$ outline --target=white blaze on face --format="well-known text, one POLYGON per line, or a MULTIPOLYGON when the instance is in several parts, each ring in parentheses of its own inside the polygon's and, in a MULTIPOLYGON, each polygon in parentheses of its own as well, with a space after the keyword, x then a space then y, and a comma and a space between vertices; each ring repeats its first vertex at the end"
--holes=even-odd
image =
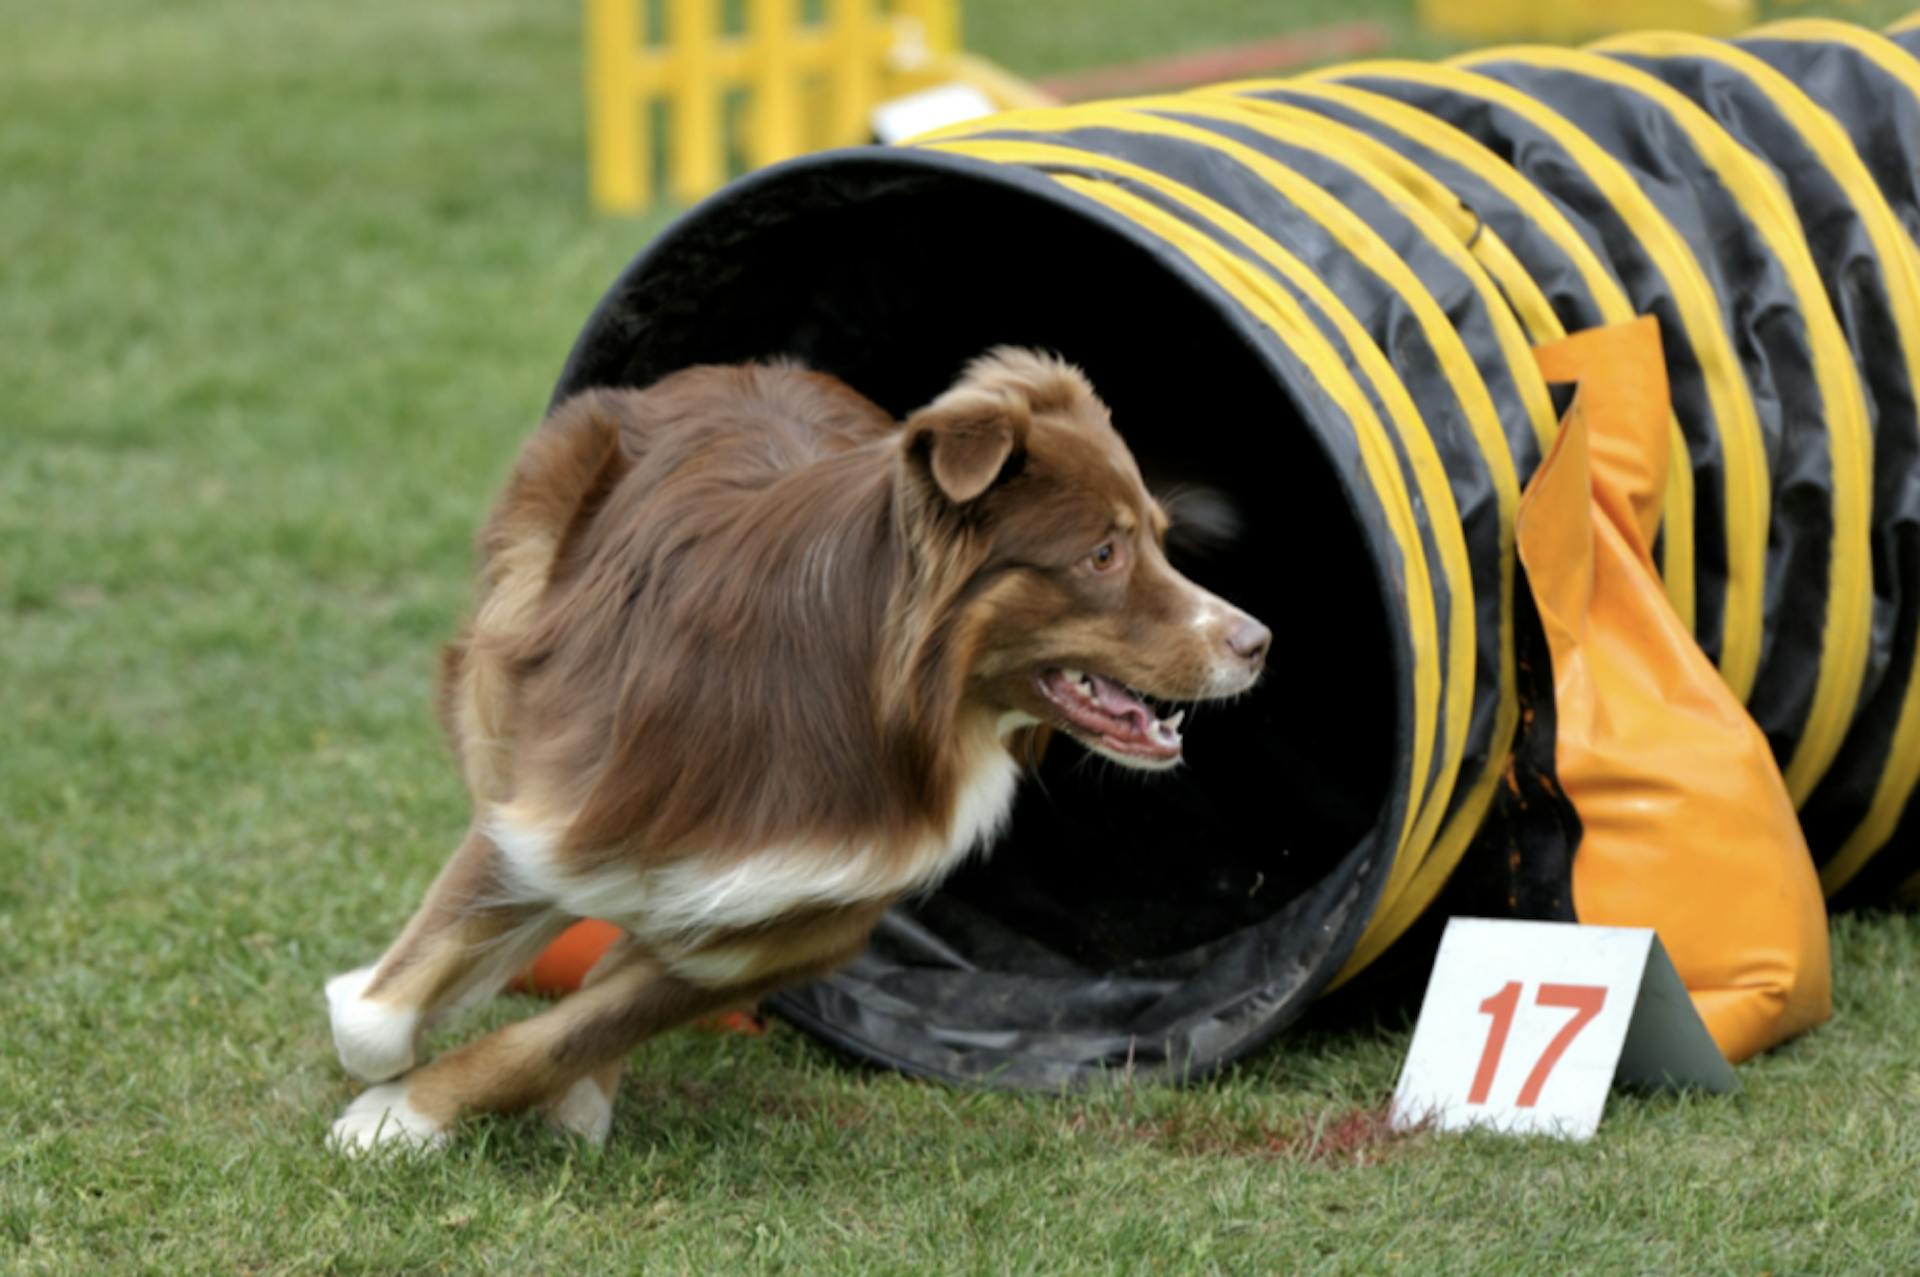
POLYGON ((1190 623, 1206 645, 1209 677, 1207 696, 1231 696, 1247 690, 1258 679, 1259 671, 1236 657, 1227 641, 1231 628, 1242 621, 1244 614, 1218 597, 1196 586, 1191 589, 1196 600, 1190 623))

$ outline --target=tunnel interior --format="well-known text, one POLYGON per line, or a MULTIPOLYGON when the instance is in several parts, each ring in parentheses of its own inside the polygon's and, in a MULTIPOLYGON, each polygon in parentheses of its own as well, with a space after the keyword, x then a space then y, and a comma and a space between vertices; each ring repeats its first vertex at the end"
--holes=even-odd
POLYGON ((1275 916, 1327 877, 1380 822, 1395 777, 1396 701, 1392 643, 1376 565, 1340 482, 1290 393, 1205 291, 1140 242, 1026 186, 977 180, 965 173, 875 160, 771 171, 692 213, 647 251, 602 303, 576 347, 555 397, 604 383, 644 385, 682 366, 789 355, 836 375, 901 418, 940 393, 973 355, 1008 342, 1054 350, 1086 370, 1157 493, 1182 491, 1202 509, 1231 511, 1234 531, 1179 526, 1169 541, 1176 567, 1266 621, 1276 635, 1266 678, 1247 698, 1188 711, 1186 765, 1147 777, 1110 765, 1057 736, 1022 791, 1008 833, 929 897, 906 906, 916 938, 904 951, 883 927, 869 961, 940 960, 972 972, 1035 970, 1095 979, 1178 968, 1183 956, 1275 916))

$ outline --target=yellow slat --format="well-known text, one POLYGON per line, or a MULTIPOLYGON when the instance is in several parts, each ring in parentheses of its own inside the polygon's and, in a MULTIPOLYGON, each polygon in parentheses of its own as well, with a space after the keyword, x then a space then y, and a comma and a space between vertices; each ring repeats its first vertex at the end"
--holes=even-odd
POLYGON ((651 154, 641 115, 640 90, 633 73, 634 55, 640 44, 639 10, 632 0, 585 0, 584 22, 587 49, 586 84, 590 199, 598 207, 613 212, 634 212, 644 208, 650 199, 651 154))
POLYGON ((935 58, 957 53, 960 47, 960 15, 957 0, 896 0, 894 7, 896 13, 918 24, 921 39, 928 54, 935 58))
POLYGON ((873 53, 876 30, 885 30, 876 23, 871 0, 828 0, 827 22, 830 45, 831 85, 828 130, 831 145, 851 145, 868 139, 870 126, 867 115, 877 100, 878 68, 873 53))
POLYGON ((714 0, 670 0, 668 37, 675 49, 674 68, 670 91, 670 118, 669 188, 676 200, 691 201, 718 187, 724 180, 720 118, 721 83, 712 58, 718 38, 719 10, 714 0))
MULTIPOLYGON (((745 87, 751 84, 763 58, 763 48, 751 37, 717 37, 709 42, 706 55, 714 79, 723 87, 745 87)), ((634 52, 624 73, 637 94, 665 95, 676 81, 676 62, 669 46, 655 46, 634 52)), ((829 30, 818 26, 792 27, 786 41, 788 63, 799 73, 830 71, 837 48, 829 30)), ((876 26, 868 33, 873 59, 880 60, 891 45, 893 32, 890 26, 876 26)), ((599 4, 608 0, 588 0, 599 4)))
POLYGON ((799 8, 797 0, 750 0, 748 12, 749 30, 753 51, 749 139, 749 153, 752 164, 760 167, 801 152, 799 84, 799 8))

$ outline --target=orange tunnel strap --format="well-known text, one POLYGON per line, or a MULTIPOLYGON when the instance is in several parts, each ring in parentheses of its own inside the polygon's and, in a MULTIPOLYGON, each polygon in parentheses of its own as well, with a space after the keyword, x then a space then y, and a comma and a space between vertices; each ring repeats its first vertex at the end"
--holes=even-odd
POLYGON ((1664 485, 1667 393, 1657 325, 1644 319, 1576 335, 1537 352, 1546 377, 1579 385, 1556 442, 1522 498, 1516 535, 1554 662, 1559 778, 1584 827, 1573 869, 1574 912, 1586 924, 1652 927, 1659 933, 1718 1046, 1737 1062, 1823 1021, 1831 1013, 1825 904, 1783 780, 1764 737, 1702 653, 1666 599, 1649 553, 1664 485))

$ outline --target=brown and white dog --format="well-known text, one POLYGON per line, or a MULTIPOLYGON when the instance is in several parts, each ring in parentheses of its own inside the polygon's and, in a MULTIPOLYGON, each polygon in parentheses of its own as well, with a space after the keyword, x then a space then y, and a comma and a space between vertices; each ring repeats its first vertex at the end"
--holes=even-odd
POLYGON ((1002 347, 975 361, 953 388, 901 425, 838 380, 791 365, 692 368, 642 391, 590 391, 560 406, 528 442, 482 536, 476 613, 443 657, 441 711, 473 798, 472 826, 409 923, 379 962, 328 982, 334 1040, 347 1071, 372 1084, 331 1128, 339 1148, 440 1144, 463 1114, 539 1107, 564 1128, 603 1140, 623 1054, 652 1033, 822 973, 855 956, 888 906, 935 883, 1001 827, 1013 799, 1022 731, 1053 727, 1121 765, 1161 770, 1181 759, 1180 713, 1163 719, 1151 704, 1239 695, 1258 679, 1271 635, 1263 625, 1175 572, 1163 551, 1168 519, 1080 371, 1042 354, 1002 347), (422 1029, 455 1008, 490 996, 574 918, 608 918, 627 932, 579 990, 554 1007, 415 1066, 422 1029))

